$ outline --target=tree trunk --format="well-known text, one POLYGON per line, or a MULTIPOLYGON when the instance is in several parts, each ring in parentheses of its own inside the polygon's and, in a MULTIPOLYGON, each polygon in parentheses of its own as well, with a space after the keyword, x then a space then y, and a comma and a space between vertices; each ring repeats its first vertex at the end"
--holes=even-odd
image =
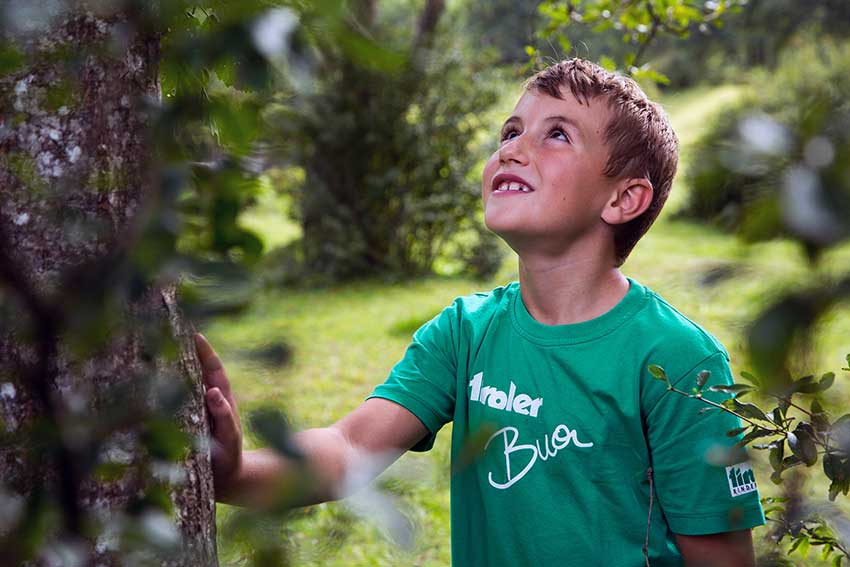
POLYGON ((86 288, 116 291, 105 284, 126 255, 126 240, 138 230, 138 217, 155 180, 145 100, 159 98, 159 38, 133 30, 126 15, 65 14, 39 26, 4 32, 3 43, 17 45, 26 57, 20 68, 0 78, 0 293, 0 311, 15 306, 16 320, 0 320, 0 516, 0 539, 0 559, 0 565, 17 565, 29 555, 31 565, 55 564, 54 558, 72 553, 84 565, 126 565, 155 561, 155 565, 216 566, 215 509, 208 445, 208 424, 199 369, 189 328, 176 307, 174 287, 169 285, 125 294, 132 298, 111 311, 105 298, 86 295, 86 288), (152 454, 145 440, 156 431, 151 417, 161 410, 162 376, 176 384, 188 381, 188 394, 176 411, 176 421, 195 443, 172 466, 152 454), (73 303, 86 300, 105 308, 105 322, 117 318, 130 323, 110 330, 96 353, 79 360, 83 309, 73 303), (162 487, 173 512, 174 533, 152 502, 151 487, 162 487), (26 518, 44 520, 42 544, 26 552, 26 518), (152 343, 150 328, 164 329, 177 348, 169 359, 152 343), (132 551, 126 539, 132 528, 148 539, 132 551), (43 445, 35 443, 44 427, 54 428, 43 445), (159 376, 158 389, 152 389, 151 375, 159 376))

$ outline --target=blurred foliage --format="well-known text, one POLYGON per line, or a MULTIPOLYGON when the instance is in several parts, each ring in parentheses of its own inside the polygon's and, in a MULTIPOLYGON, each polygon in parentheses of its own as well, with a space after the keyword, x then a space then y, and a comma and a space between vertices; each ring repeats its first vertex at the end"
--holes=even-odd
POLYGON ((512 65, 526 63, 528 56, 525 49, 528 44, 536 44, 536 33, 542 23, 542 16, 538 8, 537 2, 529 1, 517 2, 513 0, 491 0, 487 2, 470 1, 462 4, 462 16, 464 20, 464 36, 469 50, 493 50, 496 55, 494 63, 498 65, 512 65), (510 13, 510 17, 504 16, 510 13))
POLYGON ((806 37, 808 41, 816 42, 850 36, 850 4, 842 0, 817 0, 802 2, 795 0, 749 0, 739 9, 723 18, 721 26, 696 26, 687 37, 678 42, 662 37, 651 49, 654 65, 671 80, 671 85, 682 87, 707 81, 742 82, 754 68, 774 69, 778 64, 785 49, 793 46, 801 32, 817 30, 806 37))
POLYGON ((462 51, 455 37, 461 35, 452 22, 444 22, 446 29, 423 30, 424 11, 416 26, 397 27, 399 19, 409 24, 414 13, 390 11, 368 22, 357 22, 369 37, 378 39, 387 50, 363 62, 357 53, 339 53, 313 38, 312 45, 321 64, 307 90, 294 83, 280 97, 279 103, 268 111, 273 127, 271 135, 284 159, 303 168, 304 180, 288 188, 293 200, 292 214, 302 227, 302 239, 279 253, 276 262, 285 265, 284 280, 324 279, 335 280, 377 275, 411 276, 430 272, 445 244, 461 231, 473 229, 476 238, 464 245, 469 267, 482 273, 495 269, 500 258, 490 253, 487 242, 494 237, 481 229, 475 210, 480 199, 478 184, 470 175, 481 156, 474 151, 473 142, 481 127, 481 115, 495 102, 498 93, 488 75, 487 60, 462 51))
MULTIPOLYGON (((605 47, 612 47, 618 55, 599 53, 595 55, 603 66, 610 70, 620 69, 637 80, 667 84, 670 80, 647 62, 648 49, 659 37, 670 36, 680 39, 688 37, 694 27, 707 30, 709 26, 720 27, 726 14, 739 10, 747 0, 723 0, 711 1, 674 0, 543 0, 538 8, 545 18, 545 24, 539 32, 539 36, 553 40, 564 54, 571 53, 574 45, 570 38, 570 31, 578 25, 594 34, 606 34, 610 38, 618 37, 627 48, 619 47, 609 39, 605 47)), ((543 55, 538 48, 528 47, 528 55, 538 64, 543 55)), ((678 41, 674 49, 681 48, 678 41)))
POLYGON ((850 32, 850 4, 842 0, 815 0, 807 3, 794 0, 732 0, 725 2, 682 0, 644 0, 637 2, 614 0, 558 0, 539 3, 545 23, 528 50, 535 59, 560 58, 571 55, 598 60, 611 69, 619 68, 634 76, 680 88, 708 81, 738 82, 754 67, 774 68, 778 63, 780 54, 802 29, 817 29, 820 37, 846 37, 850 32))
POLYGON ((800 37, 785 54, 775 73, 757 75, 753 83, 754 93, 718 116, 711 129, 696 145, 686 176, 692 190, 682 214, 690 218, 714 223, 727 230, 735 231, 748 240, 755 241, 786 235, 801 240, 812 255, 850 235, 850 131, 850 44, 823 40, 816 43, 809 37, 800 37))
MULTIPOLYGON (((239 213, 251 203, 257 186, 261 108, 281 67, 289 34, 313 16, 314 5, 301 3, 282 14, 263 1, 79 2, 26 3, 13 0, 0 7, 0 70, 10 86, 31 69, 54 66, 60 77, 46 98, 48 112, 84 103, 75 75, 89 57, 101 61, 123 58, 132 38, 159 38, 161 51, 151 50, 140 69, 159 69, 163 98, 132 101, 133 112, 144 113, 149 128, 146 160, 153 180, 136 215, 116 231, 109 253, 59 273, 56 289, 43 290, 32 283, 0 229, 0 272, 2 328, 32 357, 15 377, 4 376, 3 397, 35 398, 38 415, 26 425, 0 429, 0 442, 4 448, 21 448, 30 465, 52 471, 19 495, 20 479, 4 478, 0 491, 0 563, 14 565, 33 559, 40 564, 88 565, 88 542, 128 565, 160 564, 165 558, 183 565, 183 544, 175 524, 172 494, 188 473, 184 461, 190 449, 201 450, 209 441, 188 436, 178 425, 178 416, 194 393, 185 376, 170 374, 191 337, 172 337, 175 330, 163 322, 162 314, 141 308, 150 293, 181 281, 183 308, 196 319, 244 308, 252 298, 252 270, 263 252, 261 240, 240 225, 239 213), (112 40, 74 50, 65 44, 48 52, 30 39, 63 22, 92 21, 97 17, 112 40), (130 358, 122 375, 56 395, 60 371, 79 377, 99 372, 96 362, 114 351, 130 358), (82 490, 92 482, 108 492, 111 482, 127 477, 145 480, 143 491, 96 511, 84 507, 82 490), (85 415, 89 407, 99 407, 98 416, 85 415), (280 23, 284 24, 268 29, 269 18, 280 23), (142 347, 135 360, 135 341, 142 347)), ((89 181, 76 179, 82 190, 96 192, 144 186, 144 179, 126 179, 97 170, 89 181)), ((4 158, 25 188, 44 188, 22 152, 4 158)), ((255 564, 269 565, 268 557, 285 557, 285 542, 275 539, 255 564)), ((323 2, 321 23, 342 18, 343 3, 323 2)), ((41 191, 55 209, 63 210, 63 191, 41 191)), ((262 362, 285 360, 286 348, 260 353, 262 362)), ((266 412, 257 427, 283 420, 266 412)), ((5 90, 0 96, 4 116, 11 109, 5 90)), ((70 227, 100 235, 100 226, 70 227)), ((115 77, 110 81, 131 84, 135 76, 115 77)), ((277 440, 288 431, 278 429, 277 440)))

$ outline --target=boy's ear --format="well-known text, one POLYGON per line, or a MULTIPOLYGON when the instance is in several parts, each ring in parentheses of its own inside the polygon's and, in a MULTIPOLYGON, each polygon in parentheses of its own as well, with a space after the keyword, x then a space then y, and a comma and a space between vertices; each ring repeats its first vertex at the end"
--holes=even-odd
POLYGON ((614 191, 602 212, 602 218, 606 223, 614 225, 626 223, 641 215, 651 205, 653 194, 653 187, 649 180, 644 178, 628 178, 618 182, 614 191))

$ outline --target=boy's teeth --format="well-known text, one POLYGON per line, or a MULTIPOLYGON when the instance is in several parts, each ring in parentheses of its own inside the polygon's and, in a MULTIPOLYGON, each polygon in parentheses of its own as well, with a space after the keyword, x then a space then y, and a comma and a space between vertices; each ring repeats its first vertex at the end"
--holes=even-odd
POLYGON ((507 191, 511 191, 530 192, 529 188, 517 182, 512 182, 504 181, 497 189, 497 191, 502 192, 507 191))

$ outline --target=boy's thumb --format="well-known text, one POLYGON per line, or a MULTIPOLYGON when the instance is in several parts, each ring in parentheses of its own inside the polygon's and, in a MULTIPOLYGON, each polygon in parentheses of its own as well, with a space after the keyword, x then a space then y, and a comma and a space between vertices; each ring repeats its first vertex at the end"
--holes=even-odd
POLYGON ((222 406, 225 400, 225 399, 219 388, 212 388, 207 391, 207 398, 209 402, 215 406, 222 406))

